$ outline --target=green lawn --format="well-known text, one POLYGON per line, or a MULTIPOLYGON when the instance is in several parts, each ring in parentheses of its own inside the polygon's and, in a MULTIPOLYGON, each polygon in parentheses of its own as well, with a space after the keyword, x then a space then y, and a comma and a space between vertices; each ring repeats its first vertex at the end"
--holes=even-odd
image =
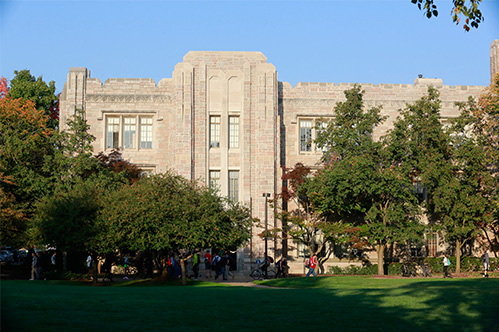
POLYGON ((73 283, 20 281, 1 280, 1 313, 2 331, 216 331, 432 331, 499 331, 499 279, 375 279, 368 277, 320 277, 316 278, 297 278, 267 281, 269 285, 289 288, 270 288, 238 287, 202 282, 187 286, 166 287, 162 283, 144 284, 117 284, 113 287, 82 285, 73 283))

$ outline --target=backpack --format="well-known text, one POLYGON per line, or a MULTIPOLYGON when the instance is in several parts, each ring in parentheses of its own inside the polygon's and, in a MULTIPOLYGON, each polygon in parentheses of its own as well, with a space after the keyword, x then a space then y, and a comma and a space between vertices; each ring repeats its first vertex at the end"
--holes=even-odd
POLYGON ((306 259, 304 264, 307 269, 309 266, 309 259, 306 259))
POLYGON ((485 263, 485 255, 484 253, 481 257, 481 262, 484 263, 485 263))

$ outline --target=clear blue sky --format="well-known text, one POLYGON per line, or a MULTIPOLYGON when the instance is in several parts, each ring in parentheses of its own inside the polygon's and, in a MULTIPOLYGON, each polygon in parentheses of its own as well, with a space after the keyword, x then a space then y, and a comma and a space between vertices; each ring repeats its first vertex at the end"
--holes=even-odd
POLYGON ((70 67, 86 67, 91 70, 91 75, 104 81, 111 77, 139 77, 152 78, 157 82, 162 78, 170 78, 175 65, 180 62, 188 51, 261 51, 278 70, 278 79, 294 85, 299 82, 403 83, 411 85, 419 73, 430 78, 442 78, 447 85, 488 85, 490 81, 489 48, 492 41, 499 38, 499 0, 484 0, 481 5, 485 20, 479 28, 466 33, 461 26, 454 25, 450 16, 451 0, 436 1, 440 12, 439 17, 428 20, 409 0, 331 0, 327 1, 299 0, 167 1, 70 0, 46 1, 0 0, 0 75, 12 79, 14 70, 29 69, 34 76, 42 75, 45 81, 55 80, 57 89, 61 91, 70 67))

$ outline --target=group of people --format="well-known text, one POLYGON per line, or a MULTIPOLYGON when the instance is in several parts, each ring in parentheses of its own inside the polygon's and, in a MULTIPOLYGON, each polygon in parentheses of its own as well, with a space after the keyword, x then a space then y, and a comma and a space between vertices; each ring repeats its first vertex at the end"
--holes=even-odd
MULTIPOLYGON (((44 269, 45 265, 44 258, 41 253, 37 251, 33 251, 31 255, 32 255, 31 271, 31 276, 30 280, 43 280, 44 269)), ((56 256, 56 252, 54 251, 51 256, 50 261, 50 270, 55 271, 57 262, 56 256)))
MULTIPOLYGON (((483 255, 481 257, 481 261, 484 266, 484 269, 483 278, 488 278, 488 272, 490 269, 490 260, 489 256, 490 250, 487 249, 483 255)), ((452 278, 452 276, 449 271, 449 267, 451 266, 451 262, 446 253, 444 253, 443 256, 443 262, 442 260, 443 266, 443 278, 452 278)))
MULTIPOLYGON (((232 257, 228 251, 219 253, 221 254, 216 253, 212 255, 208 249, 203 256, 204 260, 205 268, 208 274, 207 277, 211 278, 214 272, 214 279, 217 280, 222 275, 223 280, 227 280, 230 275, 234 279, 234 274, 230 270, 231 264, 232 266, 234 262, 232 257)), ((195 277, 197 280, 197 275, 195 271, 195 277)), ((199 266, 196 270, 199 271, 199 266)))

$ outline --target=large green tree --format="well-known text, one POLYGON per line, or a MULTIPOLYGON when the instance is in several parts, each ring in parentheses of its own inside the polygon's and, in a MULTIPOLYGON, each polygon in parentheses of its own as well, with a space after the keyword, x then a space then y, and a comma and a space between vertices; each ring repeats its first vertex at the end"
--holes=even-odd
POLYGON ((171 172, 142 179, 134 184, 125 186, 119 190, 109 193, 105 201, 106 208, 102 210, 99 219, 99 239, 96 243, 101 246, 100 251, 109 252, 117 248, 137 251, 166 250, 178 252, 181 258, 182 274, 185 282, 185 269, 184 262, 194 251, 208 247, 223 248, 237 247, 249 239, 251 235, 251 226, 254 221, 248 209, 218 196, 212 191, 171 172))
POLYGON ((319 133, 316 142, 320 147, 325 147, 324 160, 327 164, 325 168, 317 172, 313 179, 307 182, 307 190, 310 200, 317 211, 328 219, 331 229, 338 229, 338 225, 350 225, 350 229, 357 228, 356 236, 361 238, 374 247, 378 255, 378 274, 383 274, 385 245, 420 237, 422 228, 418 221, 418 209, 408 178, 404 176, 404 170, 398 167, 380 141, 375 141, 372 136, 375 127, 381 124, 384 120, 378 108, 364 109, 362 98, 364 94, 359 85, 353 88, 345 92, 346 101, 338 104, 334 110, 334 119, 328 122, 327 127, 319 133))
POLYGON ((29 70, 24 69, 19 71, 14 71, 15 76, 10 82, 10 87, 8 95, 12 98, 21 98, 24 100, 32 100, 35 104, 36 109, 41 110, 49 117, 49 124, 51 128, 56 128, 59 116, 58 101, 58 97, 55 93, 56 90, 54 81, 51 81, 47 84, 41 76, 37 78, 31 74, 29 70))
POLYGON ((2 215, 2 231, 1 240, 3 245, 20 245, 25 239, 26 222, 31 218, 35 202, 46 194, 48 190, 47 181, 49 174, 44 168, 46 156, 54 153, 52 141, 54 130, 48 126, 48 118, 43 111, 37 110, 31 100, 14 99, 8 96, 0 99, 0 195, 4 203, 0 207, 2 215))

